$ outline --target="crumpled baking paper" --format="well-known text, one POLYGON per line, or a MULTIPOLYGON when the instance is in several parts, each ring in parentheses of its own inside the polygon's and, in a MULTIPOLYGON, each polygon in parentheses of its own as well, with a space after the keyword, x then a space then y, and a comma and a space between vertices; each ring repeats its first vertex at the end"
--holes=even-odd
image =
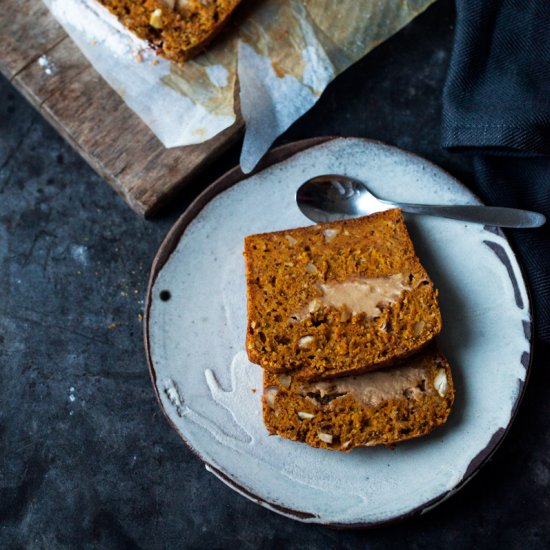
POLYGON ((109 12, 94 0, 43 0, 92 65, 147 125, 167 148, 204 142, 235 123, 234 97, 238 73, 240 92, 240 106, 246 129, 241 158, 241 167, 245 173, 250 172, 276 139, 297 119, 314 105, 327 85, 342 71, 401 28, 435 0, 245 0, 227 28, 205 53, 181 66, 155 56, 142 41, 123 28, 109 12))

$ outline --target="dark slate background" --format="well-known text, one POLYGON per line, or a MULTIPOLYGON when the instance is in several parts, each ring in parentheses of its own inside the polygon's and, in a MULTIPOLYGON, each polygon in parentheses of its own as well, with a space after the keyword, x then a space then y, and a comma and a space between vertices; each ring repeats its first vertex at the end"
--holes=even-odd
MULTIPOLYGON (((238 161, 238 145, 230 150, 160 220, 141 221, 4 79, 0 79, 0 548, 8 548, 338 548, 508 548, 541 548, 550 546, 550 416, 548 350, 539 344, 525 398, 511 431, 490 463, 460 492, 428 514, 396 525, 369 531, 341 531, 298 523, 262 509, 229 489, 209 473, 176 436, 159 411, 146 368, 140 321, 149 269, 156 250, 172 223, 199 190, 238 161)), ((313 110, 289 130, 280 143, 318 135, 359 135, 382 140, 426 156, 468 183, 472 173, 469 159, 444 153, 439 147, 440 97, 452 44, 454 13, 451 0, 442 0, 338 79, 313 110)))

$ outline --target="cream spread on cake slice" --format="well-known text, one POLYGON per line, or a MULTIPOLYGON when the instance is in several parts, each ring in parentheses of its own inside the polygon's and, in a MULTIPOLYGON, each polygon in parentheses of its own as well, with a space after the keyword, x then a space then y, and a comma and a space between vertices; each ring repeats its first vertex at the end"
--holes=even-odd
MULTIPOLYGON (((162 4, 163 4, 168 8, 177 10, 181 10, 183 8, 188 7, 192 4, 191 0, 160 0, 162 4)), ((208 3, 209 2, 201 1, 203 5, 208 3)))
MULTIPOLYGON (((386 401, 396 399, 418 399, 423 395, 435 394, 434 381, 430 379, 431 370, 429 365, 416 364, 384 370, 372 372, 357 376, 344 377, 326 381, 300 385, 298 389, 299 393, 312 399, 319 404, 326 396, 336 398, 349 393, 355 400, 367 406, 375 407, 386 401)), ((444 368, 439 370, 444 373, 438 372, 439 378, 446 377, 444 368)), ((444 384, 440 381, 440 387, 444 384)))
POLYGON ((161 3, 166 7, 170 9, 174 9, 176 6, 176 0, 160 0, 161 3))
POLYGON ((340 309, 353 315, 363 313, 369 318, 375 318, 380 315, 382 308, 397 302, 403 293, 412 289, 408 275, 400 273, 385 277, 365 278, 356 278, 341 282, 332 282, 316 285, 322 295, 312 300, 304 310, 291 316, 290 320, 299 321, 304 320, 308 315, 317 311, 322 307, 332 307, 340 309))
POLYGON ((318 285, 323 293, 319 300, 324 305, 339 308, 345 308, 353 314, 363 313, 372 318, 379 315, 382 307, 398 301, 403 292, 411 289, 407 276, 399 273, 386 277, 354 279, 342 282, 333 282, 318 285))

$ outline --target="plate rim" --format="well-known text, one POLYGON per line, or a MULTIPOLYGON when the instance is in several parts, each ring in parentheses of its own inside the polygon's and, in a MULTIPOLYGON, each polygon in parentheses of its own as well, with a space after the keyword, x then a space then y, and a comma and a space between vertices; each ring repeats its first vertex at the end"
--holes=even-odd
MULTIPOLYGON (((460 187, 466 190, 479 204, 483 204, 480 198, 459 180, 443 168, 419 155, 381 141, 363 137, 343 136, 321 136, 288 143, 275 148, 268 152, 252 173, 244 174, 238 165, 232 168, 206 187, 189 205, 178 218, 164 238, 153 259, 145 297, 143 327, 144 346, 148 369, 155 395, 161 410, 168 423, 186 445, 204 464, 206 469, 239 494, 261 506, 295 520, 341 529, 360 529, 380 527, 397 523, 429 511, 446 500, 465 486, 491 458, 500 446, 511 428, 523 399, 530 374, 533 360, 533 346, 534 324, 531 293, 524 269, 512 245, 502 229, 484 226, 493 233, 505 239, 518 266, 526 291, 526 312, 528 320, 524 324, 525 337, 528 343, 527 357, 522 356, 522 362, 526 372, 524 381, 519 379, 520 387, 507 426, 494 432, 486 446, 473 457, 459 482, 449 489, 417 507, 389 519, 368 522, 338 523, 324 521, 313 514, 289 508, 262 498, 241 485, 227 473, 222 471, 209 462, 185 437, 170 418, 163 404, 158 390, 156 373, 151 353, 150 320, 153 287, 159 274, 175 250, 189 225, 209 203, 213 198, 240 182, 313 147, 337 140, 356 140, 393 149, 442 173, 460 187)), ((518 285, 517 281, 512 280, 513 285, 518 285)))

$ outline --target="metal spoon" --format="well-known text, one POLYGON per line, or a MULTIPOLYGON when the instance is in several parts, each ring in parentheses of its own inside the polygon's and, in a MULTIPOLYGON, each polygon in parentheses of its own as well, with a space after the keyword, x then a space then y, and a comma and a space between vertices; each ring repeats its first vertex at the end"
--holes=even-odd
POLYGON ((436 216, 501 227, 520 228, 530 228, 542 226, 546 221, 545 216, 539 213, 512 208, 469 205, 426 205, 401 203, 379 199, 373 195, 361 181, 343 175, 323 175, 311 179, 302 184, 296 194, 297 205, 304 215, 314 222, 326 222, 358 217, 394 208, 399 208, 408 213, 436 216))

